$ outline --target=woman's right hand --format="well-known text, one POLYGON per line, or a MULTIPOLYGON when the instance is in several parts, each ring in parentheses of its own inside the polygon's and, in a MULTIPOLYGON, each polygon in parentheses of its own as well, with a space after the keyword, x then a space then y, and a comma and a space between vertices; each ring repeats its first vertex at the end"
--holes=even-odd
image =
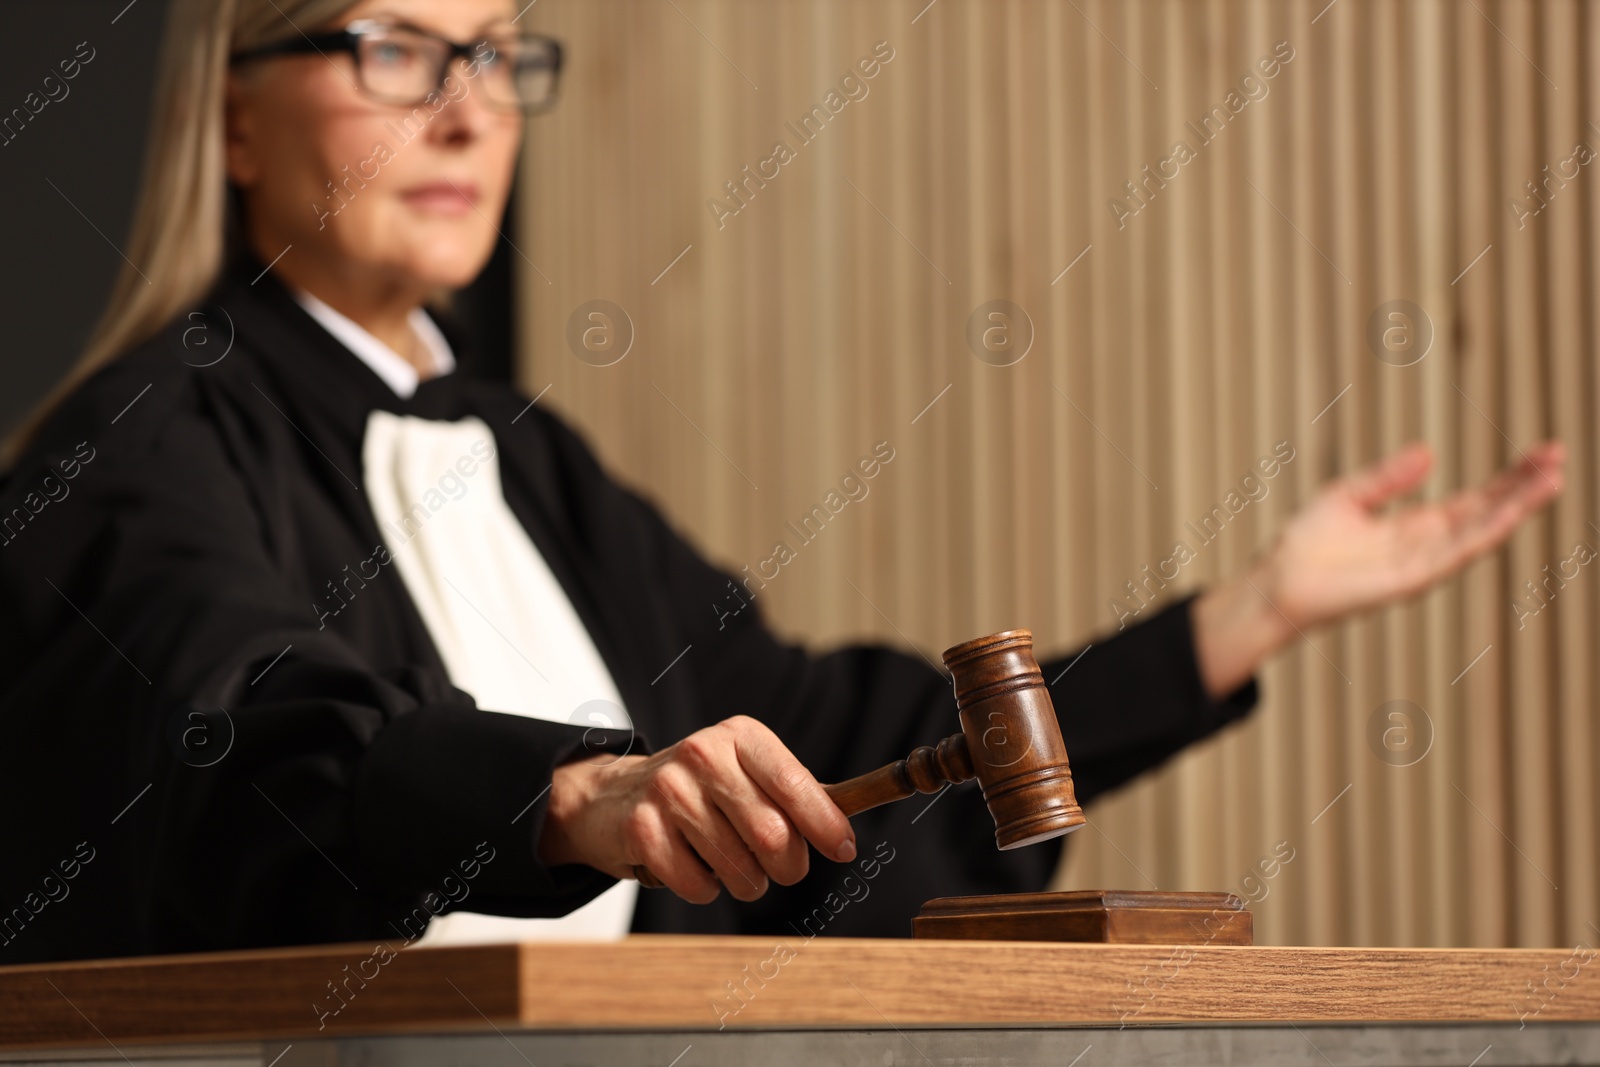
POLYGON ((772 880, 784 885, 797 883, 809 869, 808 841, 826 856, 844 864, 856 858, 855 836, 848 820, 814 777, 765 725, 748 716, 736 716, 699 731, 660 752, 649 756, 603 754, 559 766, 555 771, 538 855, 544 864, 583 863, 619 878, 632 878, 634 865, 643 865, 681 897, 693 903, 710 903, 725 886, 736 899, 750 901, 763 896, 772 880))

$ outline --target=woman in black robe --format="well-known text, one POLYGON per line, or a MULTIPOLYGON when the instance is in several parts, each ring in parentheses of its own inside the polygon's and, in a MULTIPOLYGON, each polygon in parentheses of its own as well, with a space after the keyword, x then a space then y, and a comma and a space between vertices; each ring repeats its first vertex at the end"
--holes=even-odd
MULTIPOLYGON (((969 787, 844 819, 816 786, 867 771, 955 729, 949 681, 918 655, 869 645, 818 655, 776 639, 754 609, 717 617, 734 576, 705 561, 644 497, 610 480, 572 429, 510 387, 444 371, 468 339, 447 317, 415 318, 428 294, 467 283, 487 261, 509 186, 524 113, 547 105, 560 55, 545 40, 517 37, 512 4, 492 0, 393 0, 383 5, 327 0, 174 3, 133 260, 151 276, 124 277, 82 367, 13 442, 0 500, 0 592, 16 625, 0 649, 0 771, 8 829, 0 878, 0 963, 370 939, 411 940, 440 912, 554 918, 595 899, 643 862, 676 889, 639 894, 633 931, 903 936, 918 904, 935 895, 1042 890, 1059 863, 1060 841, 1000 854, 986 808, 969 787), (548 568, 578 627, 561 638, 596 653, 623 716, 607 730, 572 704, 512 712, 478 705, 450 658, 474 654, 427 603, 405 554, 448 524, 458 486, 515 526, 484 531, 482 544, 548 568), (393 516, 374 503, 374 426, 396 434, 467 426, 475 448, 393 516), (428 90, 448 104, 334 216, 304 209, 339 162, 428 90), (402 53, 427 68, 423 75, 379 67, 402 53), (848 876, 863 890, 823 912, 848 876)), ((1093 645, 1043 662, 1085 804, 1246 713, 1256 701, 1255 666, 1305 627, 1419 591, 1499 542, 1560 485, 1561 448, 1549 444, 1488 486, 1380 518, 1374 509, 1420 482, 1430 460, 1416 448, 1328 487, 1247 574, 1093 645)), ((542 659, 479 614, 502 639, 505 670, 542 659)), ((469 608, 498 595, 488 584, 455 590, 469 608)), ((438 560, 476 550, 476 543, 435 545, 438 560)))

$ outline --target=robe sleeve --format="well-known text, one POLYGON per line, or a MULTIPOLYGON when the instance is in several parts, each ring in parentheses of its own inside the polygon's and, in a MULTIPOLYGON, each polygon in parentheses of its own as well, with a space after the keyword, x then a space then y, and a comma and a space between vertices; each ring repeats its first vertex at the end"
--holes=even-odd
MULTIPOLYGON (((761 619, 759 585, 750 604, 733 614, 735 576, 705 560, 647 499, 607 479, 572 434, 568 462, 581 465, 583 493, 603 522, 632 528, 626 551, 642 555, 663 586, 660 595, 677 609, 684 685, 702 726, 739 713, 763 720, 822 782, 834 782, 866 772, 960 730, 948 675, 921 652, 863 644, 814 653, 776 636, 761 619)), ((1219 701, 1210 699, 1201 682, 1190 621, 1190 602, 1186 598, 1115 634, 1059 656, 1036 650, 1062 726, 1080 803, 1088 803, 1248 713, 1258 698, 1254 679, 1219 701)), ((994 826, 974 782, 935 797, 914 797, 863 813, 853 819, 863 857, 880 846, 898 857, 878 885, 888 902, 842 910, 828 931, 873 936, 907 933, 905 908, 933 896, 1044 890, 1059 864, 1061 840, 1002 853, 994 847, 994 826)), ((821 862, 813 852, 813 875, 798 887, 776 887, 737 920, 740 933, 785 933, 846 875, 815 870, 821 862)), ((652 921, 667 926, 697 922, 676 904, 651 897, 652 921)), ((807 566, 803 559, 782 569, 775 582, 808 580, 788 568, 807 566)), ((952 635, 951 645, 977 635, 952 635)))
MULTIPOLYGON (((4 651, 0 721, 7 735, 0 766, 5 811, 34 811, 4 880, 7 901, 81 840, 101 859, 84 867, 73 894, 16 936, 10 960, 230 947, 417 936, 430 913, 462 906, 527 916, 565 915, 615 882, 587 866, 543 866, 536 855, 553 768, 571 758, 599 751, 649 750, 642 737, 479 709, 439 671, 410 666, 380 671, 320 622, 305 591, 291 590, 266 545, 261 517, 211 423, 157 393, 101 443, 71 484, 72 492, 0 549, 0 592, 31 628, 4 651)), ((6 506, 47 467, 39 463, 15 471, 3 496, 6 506)))
MULTIPOLYGON (((651 569, 667 583, 666 598, 683 607, 684 632, 694 648, 683 658, 709 722, 744 713, 766 721, 824 781, 859 774, 908 753, 912 747, 960 731, 948 674, 922 653, 876 645, 857 645, 814 654, 775 635, 760 616, 759 591, 743 611, 719 615, 715 605, 737 604, 729 592, 735 576, 709 563, 641 496, 622 489, 632 521, 647 531, 655 558, 651 569)), ((1211 700, 1202 684, 1191 626, 1192 595, 1176 601, 1145 620, 1064 654, 1051 655, 1035 647, 1062 726, 1079 800, 1085 803, 1165 761, 1172 754, 1248 713, 1259 698, 1254 678, 1220 700, 1211 700)))

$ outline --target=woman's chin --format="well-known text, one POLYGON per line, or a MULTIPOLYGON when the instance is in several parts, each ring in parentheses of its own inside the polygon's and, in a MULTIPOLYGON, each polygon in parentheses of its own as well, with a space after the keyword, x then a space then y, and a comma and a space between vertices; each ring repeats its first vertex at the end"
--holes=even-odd
POLYGON ((338 252, 342 258, 367 263, 374 269, 385 273, 410 275, 427 288, 446 287, 457 288, 468 284, 477 277, 491 257, 498 234, 482 220, 408 219, 392 217, 363 228, 364 234, 374 239, 364 246, 357 240, 341 240, 338 252))
POLYGON ((492 250, 429 247, 386 262, 379 268, 409 276, 419 288, 431 289, 444 288, 455 289, 465 287, 473 282, 487 263, 492 250))
POLYGON ((452 271, 441 270, 437 265, 430 265, 430 269, 418 275, 423 285, 430 289, 459 289, 470 285, 482 270, 483 263, 478 263, 471 269, 452 271))

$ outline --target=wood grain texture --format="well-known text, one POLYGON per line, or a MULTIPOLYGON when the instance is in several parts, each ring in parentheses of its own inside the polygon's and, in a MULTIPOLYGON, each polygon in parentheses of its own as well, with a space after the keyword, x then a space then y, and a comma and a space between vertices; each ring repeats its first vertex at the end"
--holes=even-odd
POLYGON ((534 4, 521 19, 571 46, 561 106, 529 124, 518 206, 521 286, 520 384, 581 428, 616 474, 648 492, 713 558, 752 582, 753 604, 785 634, 820 648, 860 637, 936 652, 966 635, 1028 625, 1041 658, 1116 631, 1120 615, 1235 574, 1325 481, 1420 438, 1439 454, 1425 498, 1485 479, 1534 439, 1559 434, 1572 454, 1564 497, 1499 553, 1427 597, 1348 625, 1315 631, 1268 667, 1254 719, 1092 808, 1055 887, 1210 885, 1252 897, 1259 941, 1278 944, 1593 945, 1600 875, 1595 779, 1600 577, 1570 560, 1600 509, 1600 400, 1596 180, 1590 163, 1539 206, 1527 189, 1584 143, 1600 148, 1600 21, 1595 4, 1556 0, 938 0, 674 0, 534 4), (604 368, 576 358, 565 337, 573 310, 598 297, 625 307, 638 338, 628 357, 604 368), (1414 300, 1432 319, 1433 349, 1413 367, 1380 364, 1365 337, 1372 312, 1391 299, 1414 300), (968 316, 991 299, 1012 300, 1032 318, 1034 347, 1014 366, 982 363, 965 341, 968 316), (786 129, 882 39, 896 54, 813 142, 801 144, 786 129), (789 530, 881 439, 897 457, 810 541, 789 530), (1190 129, 1283 40, 1296 56, 1203 148, 1190 129), (1436 741, 1423 759, 1401 767, 1375 753, 1369 723, 1391 699, 1422 710, 1404 735, 1436 741), (1296 455, 1212 540, 1190 532, 1282 440, 1296 455), (708 207, 782 138, 797 156, 721 224, 708 207), (1140 202, 1127 193, 1183 139, 1198 155, 1140 202), (1283 839, 1299 852, 1263 899, 1253 868, 1283 839), (1195 557, 1163 566, 1181 540, 1195 557))
POLYGON ((521 965, 513 946, 459 946, 434 957, 421 950, 386 950, 387 962, 365 966, 379 946, 362 943, 228 953, 194 954, 0 968, 0 1047, 60 1046, 207 1038, 217 1040, 256 1039, 270 1035, 351 1033, 372 1030, 437 1030, 467 1017, 515 1018, 521 965), (340 1006, 329 985, 349 982, 340 1012, 324 1019, 318 1012, 340 1006), (360 973, 376 974, 370 981, 358 981, 360 973))
POLYGON ((1253 917, 1239 897, 1229 893, 1087 890, 936 898, 925 903, 912 924, 915 938, 1185 945, 1253 945, 1253 917))
POLYGON ((616 943, 534 943, 404 949, 320 1029, 316 1004, 328 1000, 327 984, 374 951, 366 944, 115 961, 0 968, 0 1049, 308 1037, 342 1034, 475 1031, 494 1026, 545 1029, 930 1027, 1199 1022, 1519 1021, 1600 1021, 1600 980, 1567 950, 1459 950, 1191 947, 1003 942, 635 936, 616 943), (1534 1001, 1527 987, 1550 979, 1549 994, 1534 1001))

